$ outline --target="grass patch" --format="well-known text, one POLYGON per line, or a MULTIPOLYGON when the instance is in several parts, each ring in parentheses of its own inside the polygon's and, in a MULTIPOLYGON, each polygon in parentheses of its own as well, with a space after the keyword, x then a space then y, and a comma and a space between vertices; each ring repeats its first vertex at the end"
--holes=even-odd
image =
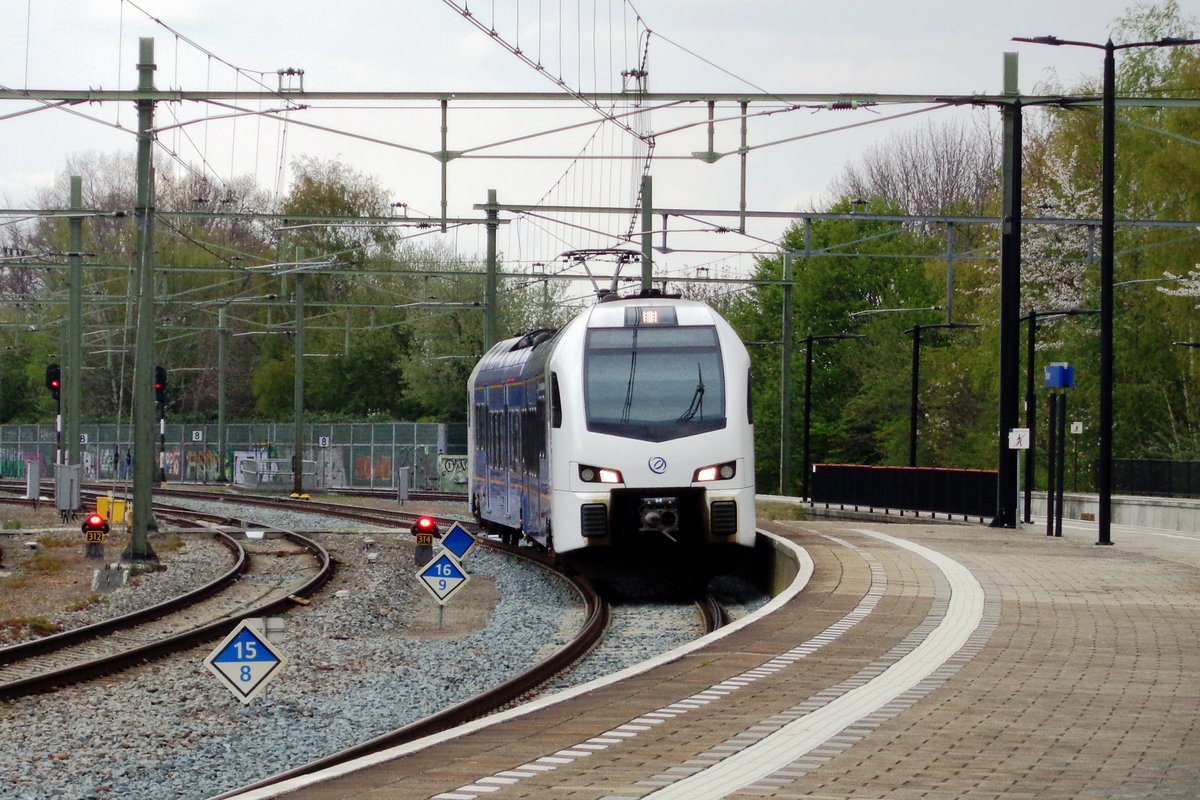
POLYGON ((138 562, 130 566, 129 571, 129 578, 132 579, 142 575, 162 571, 166 569, 166 567, 157 562, 138 562))
POLYGON ((43 636, 61 632, 63 628, 60 624, 53 623, 44 617, 37 617, 11 618, 0 621, 0 630, 13 636, 19 636, 27 631, 43 636))
POLYGON ((28 576, 20 574, 16 574, 0 579, 0 584, 7 589, 12 589, 14 590, 24 588, 28 582, 28 576))
POLYGON ((185 544, 182 538, 177 534, 171 533, 159 539, 154 540, 153 547, 156 552, 174 552, 180 550, 185 544))
POLYGON ((56 572, 63 568, 63 561, 60 559, 40 551, 37 551, 28 561, 26 566, 29 571, 47 574, 45 573, 56 572))
POLYGON ((84 541, 82 533, 76 535, 52 534, 43 534, 36 539, 40 545, 49 548, 61 548, 81 545, 84 541))
POLYGON ((757 516, 761 519, 780 521, 802 521, 806 519, 806 506, 799 504, 772 502, 760 502, 755 504, 757 516))
POLYGON ((21 525, 20 521, 14 520, 5 520, 3 523, 3 530, 20 530, 22 526, 21 525))
POLYGON ((79 611, 100 604, 104 598, 102 594, 98 593, 93 593, 86 597, 78 599, 67 606, 67 611, 79 611))

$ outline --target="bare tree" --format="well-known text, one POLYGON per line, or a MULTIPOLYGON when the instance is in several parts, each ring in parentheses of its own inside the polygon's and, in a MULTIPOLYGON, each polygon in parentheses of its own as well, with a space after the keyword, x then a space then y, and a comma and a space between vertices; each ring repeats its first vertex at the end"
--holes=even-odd
POLYGON ((869 150, 859 163, 849 164, 830 187, 836 197, 862 198, 881 197, 900 206, 906 213, 924 215, 956 212, 981 214, 998 194, 999 146, 997 133, 985 124, 973 125, 957 121, 942 125, 932 124, 900 133, 869 150))

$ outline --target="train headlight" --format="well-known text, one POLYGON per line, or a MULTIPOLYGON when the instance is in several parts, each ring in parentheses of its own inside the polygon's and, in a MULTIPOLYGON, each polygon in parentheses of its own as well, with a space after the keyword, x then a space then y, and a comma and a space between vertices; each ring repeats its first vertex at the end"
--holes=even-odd
POLYGON ((736 461, 731 461, 720 464, 712 465, 700 468, 695 471, 693 477, 693 482, 709 482, 719 480, 728 480, 733 478, 736 474, 736 461))
POLYGON ((615 469, 596 467, 585 465, 579 465, 579 475, 581 480, 588 483, 597 483, 616 484, 623 483, 623 477, 620 471, 615 469))

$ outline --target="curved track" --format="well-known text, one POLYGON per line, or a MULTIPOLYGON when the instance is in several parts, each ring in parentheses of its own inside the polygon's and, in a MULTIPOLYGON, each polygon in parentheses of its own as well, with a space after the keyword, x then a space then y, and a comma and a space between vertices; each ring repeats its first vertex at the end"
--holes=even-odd
MULTIPOLYGON (((227 572, 200 588, 151 607, 76 629, 0 649, 0 700, 36 693, 122 669, 133 664, 160 657, 224 635, 246 617, 271 615, 291 605, 296 598, 312 594, 332 576, 333 563, 325 549, 310 539, 285 530, 259 542, 245 543, 220 530, 211 533, 233 553, 233 564, 227 572), (265 580, 244 581, 237 579, 251 574, 265 580), (298 568, 294 563, 298 555, 305 563, 298 568)), ((172 516, 187 513, 172 509, 172 516)))
POLYGON ((230 796, 311 773, 439 732, 494 712, 522 699, 584 657, 602 638, 610 620, 610 606, 586 579, 561 573, 545 557, 489 540, 480 540, 485 544, 515 557, 524 558, 560 575, 571 583, 586 604, 586 621, 577 635, 559 651, 530 668, 488 691, 413 723, 357 745, 220 796, 230 796))
MULTIPOLYGON (((484 693, 431 716, 355 746, 264 780, 252 786, 238 788, 237 793, 313 772, 444 730, 504 708, 533 694, 542 686, 578 662, 598 645, 610 624, 611 605, 586 579, 564 573, 554 565, 552 557, 529 548, 518 548, 481 537, 482 544, 514 557, 524 558, 558 574, 573 584, 586 606, 586 622, 574 639, 558 652, 524 672, 484 693)), ((185 489, 156 490, 156 495, 234 503, 252 506, 289 506, 295 509, 398 528, 410 525, 417 515, 410 512, 350 506, 343 504, 267 496, 223 494, 185 489)), ((689 601, 698 609, 705 631, 716 630, 726 619, 718 600, 710 596, 695 596, 689 601)), ((189 643, 214 638, 232 626, 232 622, 207 635, 197 635, 189 643)), ((439 519, 444 529, 457 520, 439 519)), ((167 512, 156 503, 156 514, 163 515, 167 512)), ((5 662, 0 650, 0 665, 5 662)), ((138 654, 134 660, 146 657, 138 654)), ((0 697, 5 688, 0 685, 0 697)), ((475 526, 459 522, 469 528, 475 526)))

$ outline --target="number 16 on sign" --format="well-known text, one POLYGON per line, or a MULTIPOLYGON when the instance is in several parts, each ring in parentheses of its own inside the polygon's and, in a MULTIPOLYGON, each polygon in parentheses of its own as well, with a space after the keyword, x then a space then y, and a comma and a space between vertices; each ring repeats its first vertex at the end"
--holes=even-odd
POLYGON ((469 581, 470 577, 461 566, 449 553, 443 552, 439 557, 431 561, 417 572, 417 577, 434 598, 439 605, 439 628, 441 628, 444 614, 444 605, 451 596, 469 581))

